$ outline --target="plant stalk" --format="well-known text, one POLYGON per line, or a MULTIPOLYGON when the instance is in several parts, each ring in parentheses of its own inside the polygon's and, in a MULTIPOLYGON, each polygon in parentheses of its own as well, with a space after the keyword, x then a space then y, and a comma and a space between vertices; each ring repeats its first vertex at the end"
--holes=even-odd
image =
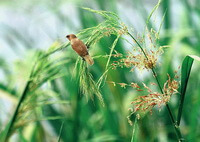
POLYGON ((11 131, 16 119, 17 119, 17 117, 20 107, 22 104, 26 96, 29 89, 29 84, 30 86, 31 81, 28 81, 22 94, 19 101, 13 116, 10 123, 5 137, 5 141, 7 142, 8 141, 11 134, 11 131))
MULTIPOLYGON (((178 141, 184 141, 183 137, 182 136, 180 129, 175 120, 171 110, 168 104, 166 104, 167 109, 173 125, 178 139, 178 141)), ((128 34, 136 43, 139 47, 143 53, 146 59, 149 60, 143 48, 140 44, 134 37, 131 33, 128 32, 128 34)), ((159 81, 156 73, 154 67, 152 67, 152 70, 151 68, 154 77, 155 77, 157 83, 162 94, 163 94, 163 91, 161 85, 159 81)))
POLYGON ((28 80, 25 87, 23 92, 17 105, 16 109, 12 118, 9 125, 5 136, 5 140, 6 142, 8 141, 12 131, 11 131, 15 122, 17 118, 18 113, 20 108, 28 93, 30 85, 32 82, 33 81, 29 79, 33 76, 34 69, 36 65, 36 62, 35 62, 32 69, 28 80))

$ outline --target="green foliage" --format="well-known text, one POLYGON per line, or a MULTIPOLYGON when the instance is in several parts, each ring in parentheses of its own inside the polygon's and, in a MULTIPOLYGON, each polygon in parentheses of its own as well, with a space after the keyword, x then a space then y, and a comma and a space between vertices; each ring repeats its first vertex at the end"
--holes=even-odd
POLYGON ((79 82, 80 86, 80 89, 83 91, 81 92, 87 96, 91 96, 90 97, 93 101, 94 97, 93 99, 93 94, 95 94, 98 98, 102 104, 103 106, 104 104, 103 98, 91 74, 88 69, 85 61, 81 60, 80 66, 78 70, 79 72, 80 84, 79 82))
POLYGON ((85 42, 88 47, 92 46, 96 44, 103 38, 107 36, 116 35, 114 36, 118 36, 112 44, 109 55, 108 54, 108 59, 106 64, 105 71, 99 79, 97 83, 96 84, 92 77, 92 76, 89 72, 85 63, 79 59, 77 59, 77 62, 80 62, 80 66, 79 69, 75 68, 75 70, 79 70, 79 74, 80 80, 79 84, 83 94, 89 95, 93 100, 93 93, 94 95, 95 93, 103 105, 104 104, 102 95, 101 94, 99 90, 99 87, 103 81, 104 80, 105 80, 110 61, 111 57, 115 47, 116 47, 117 42, 119 39, 121 35, 129 33, 128 32, 127 27, 122 23, 116 14, 112 12, 102 11, 95 10, 87 8, 82 8, 85 10, 87 10, 91 12, 96 13, 100 15, 104 18, 105 18, 103 22, 102 22, 96 26, 90 28, 84 29, 77 34, 82 40, 87 39, 85 42))
MULTIPOLYGON (((35 118, 36 113, 35 110, 38 106, 39 104, 38 95, 39 95, 43 94, 39 92, 38 88, 39 88, 45 83, 50 80, 55 79, 59 76, 60 77, 64 75, 62 72, 62 66, 67 62, 65 61, 69 62, 65 58, 51 61, 51 59, 42 52, 38 52, 35 56, 36 56, 35 62, 33 59, 33 63, 30 75, 23 91, 13 116, 11 119, 10 123, 8 123, 6 129, 5 129, 2 137, 2 141, 6 140, 7 141, 10 136, 15 132, 15 130, 33 121, 35 121, 39 118, 35 118)), ((50 118, 53 119, 59 119, 57 118, 50 118)), ((51 119, 49 118, 45 117, 47 118, 45 119, 51 119)), ((48 97, 44 98, 47 99, 47 98, 48 97)), ((40 117, 39 120, 41 119, 40 117)))
POLYGON ((95 44, 100 41, 103 37, 114 35, 118 36, 120 35, 127 34, 128 32, 127 27, 121 22, 119 18, 115 13, 111 12, 104 11, 94 10, 88 8, 84 8, 82 9, 87 10, 91 12, 96 13, 100 15, 104 18, 104 21, 99 24, 96 26, 85 29, 84 29, 77 35, 79 36, 83 39, 88 39, 85 41, 86 45, 91 46, 95 44))
POLYGON ((133 129, 133 133, 132 131, 133 134, 132 135, 131 142, 137 142, 138 140, 138 136, 137 138, 138 134, 138 128, 139 130, 138 125, 138 119, 136 116, 135 119, 133 129))
MULTIPOLYGON (((123 58, 126 58, 127 52, 140 46, 144 49, 144 53, 150 53, 148 49, 151 45, 145 42, 146 38, 140 39, 137 35, 142 33, 148 34, 152 27, 158 31, 159 38, 156 46, 169 45, 169 48, 162 48, 165 52, 159 59, 155 70, 157 78, 160 83, 161 89, 167 79, 167 73, 173 81, 175 67, 177 69, 183 58, 185 58, 182 65, 180 97, 178 93, 172 96, 172 101, 168 102, 172 114, 178 111, 177 125, 182 121, 184 125, 179 126, 185 140, 199 141, 200 137, 199 132, 200 124, 198 120, 200 104, 199 89, 199 72, 198 65, 193 67, 192 74, 190 74, 194 56, 187 56, 188 54, 199 55, 200 38, 199 33, 200 28, 198 22, 199 11, 198 9, 199 1, 190 2, 182 1, 152 1, 150 4, 144 1, 133 1, 125 2, 98 0, 91 3, 74 1, 72 2, 81 6, 79 7, 69 8, 70 3, 63 0, 57 2, 41 1, 28 1, 20 0, 20 5, 12 1, 0 2, 1 9, 6 9, 6 13, 11 13, 6 17, 12 18, 12 13, 16 13, 15 18, 19 12, 21 17, 29 17, 27 27, 20 20, 20 25, 14 25, 2 22, 0 25, 1 33, 1 47, 10 48, 6 53, 12 53, 21 59, 15 61, 15 64, 9 61, 10 56, 2 56, 0 60, 1 73, 0 90, 0 130, 0 141, 4 141, 8 135, 11 141, 69 141, 80 142, 108 141, 176 141, 176 136, 169 118, 165 109, 161 108, 152 110, 152 115, 147 114, 140 120, 135 119, 133 126, 130 126, 126 118, 130 113, 127 109, 131 107, 131 102, 138 96, 142 95, 147 95, 148 91, 138 91, 146 88, 141 83, 148 85, 155 81, 153 77, 148 73, 141 77, 141 73, 135 72, 129 72, 129 69, 120 67, 113 71, 110 65, 116 60, 115 55, 122 54, 123 58), (67 33, 64 32, 73 32, 90 47, 89 50, 95 61, 94 66, 89 66, 76 55, 71 49, 69 42, 62 41, 67 33), (46 47, 46 39, 53 43, 49 48, 44 51, 40 49, 35 50, 36 47, 41 47, 39 43, 45 43, 41 46, 46 47), (38 29, 42 29, 45 35, 39 35, 38 29), (132 83, 137 83, 141 88, 134 88, 132 83), (181 8, 180 10, 173 6, 172 5, 177 3, 181 8), (148 26, 148 33, 140 30, 148 26), (14 115, 12 109, 15 104, 17 108, 14 115), (6 109, 8 103, 12 108, 6 109), (109 83, 112 80, 116 85, 109 83), (149 9, 154 9, 149 14, 149 9), (83 6, 92 8, 85 8, 81 9, 83 6), (170 10, 176 10, 175 14, 170 10), (77 21, 81 25, 76 25, 77 21), (51 25, 55 26, 55 31, 51 25), (103 103, 106 107, 101 107, 103 103), (39 28, 35 30, 34 26, 39 28), (39 38, 45 36, 48 38, 39 38), (176 107, 179 102, 180 106, 176 107), (38 31, 36 35, 34 31, 38 31), (15 133, 15 137, 11 136, 15 133), (74 18, 77 18, 75 23, 74 18), (79 14, 77 17, 73 16, 79 14), (136 39, 130 39, 132 37, 136 39)), ((151 89, 159 92, 159 86, 155 85, 151 89)), ((137 117, 133 114, 130 119, 137 117)), ((137 54, 139 50, 132 50, 137 54)), ((124 60, 121 60, 120 64, 124 64, 124 60)))
POLYGON ((182 63, 181 74, 181 88, 180 95, 181 93, 180 101, 179 110, 177 120, 177 125, 180 125, 180 122, 182 114, 184 103, 185 96, 188 83, 190 76, 191 71, 194 59, 195 60, 200 61, 200 58, 198 56, 192 55, 188 55, 188 57, 187 55, 182 63))

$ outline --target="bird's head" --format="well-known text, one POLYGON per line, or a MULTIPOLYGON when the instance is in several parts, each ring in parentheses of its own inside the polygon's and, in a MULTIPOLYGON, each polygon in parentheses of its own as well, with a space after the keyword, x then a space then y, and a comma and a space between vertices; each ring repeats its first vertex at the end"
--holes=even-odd
POLYGON ((74 34, 70 34, 65 37, 70 41, 73 39, 77 38, 74 34))

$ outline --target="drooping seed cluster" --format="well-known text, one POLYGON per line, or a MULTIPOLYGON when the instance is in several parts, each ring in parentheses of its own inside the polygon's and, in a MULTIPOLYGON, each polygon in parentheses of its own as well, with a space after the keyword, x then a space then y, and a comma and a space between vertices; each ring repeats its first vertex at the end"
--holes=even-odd
POLYGON ((163 95, 162 93, 154 92, 147 86, 144 84, 143 83, 144 88, 146 88, 149 93, 148 95, 142 96, 137 97, 132 103, 133 104, 133 108, 129 109, 134 113, 142 113, 144 114, 148 112, 152 113, 152 108, 157 105, 159 109, 163 105, 164 105, 169 102, 170 99, 172 95, 178 93, 178 89, 179 85, 178 80, 177 82, 174 78, 173 80, 168 74, 168 80, 164 83, 163 90, 163 95))
MULTIPOLYGON (((146 37, 139 37, 137 38, 139 43, 144 47, 146 47, 143 49, 139 48, 137 44, 130 49, 124 57, 118 55, 122 55, 120 53, 114 54, 113 53, 113 57, 117 59, 111 65, 113 69, 116 69, 117 67, 121 67, 121 68, 125 67, 127 68, 131 68, 131 71, 134 71, 135 68, 139 68, 137 69, 142 70, 146 69, 149 70, 155 67, 158 62, 160 55, 163 54, 163 48, 167 46, 159 46, 157 43, 157 38, 158 40, 157 33, 153 30, 151 30, 147 35, 146 37)), ((132 42, 136 43, 135 41, 132 42)))

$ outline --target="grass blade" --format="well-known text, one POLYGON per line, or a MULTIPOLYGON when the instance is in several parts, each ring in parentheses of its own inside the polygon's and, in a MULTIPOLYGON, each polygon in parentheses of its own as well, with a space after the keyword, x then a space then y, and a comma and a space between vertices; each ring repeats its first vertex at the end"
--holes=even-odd
POLYGON ((161 0, 158 1, 158 2, 151 12, 146 21, 147 27, 153 14, 159 7, 161 2, 161 0))
POLYGON ((135 119, 133 129, 132 135, 131 142, 137 142, 137 138, 138 128, 138 119, 136 115, 135 119))
POLYGON ((180 90, 181 95, 179 108, 177 120, 177 124, 179 127, 181 118, 183 108, 184 100, 187 87, 188 81, 190 76, 191 70, 193 63, 194 59, 200 61, 200 58, 196 56, 192 55, 187 55, 189 56, 186 56, 182 64, 181 73, 181 92, 180 90))
POLYGON ((19 101, 13 116, 10 123, 9 122, 8 128, 5 135, 5 141, 8 141, 10 134, 11 136, 11 131, 17 117, 19 109, 23 102, 27 94, 29 88, 30 82, 31 81, 28 81, 23 93, 19 101))
POLYGON ((0 141, 3 142, 7 139, 6 138, 10 125, 10 122, 9 122, 4 129, 4 131, 3 129, 0 133, 0 141))
POLYGON ((59 136, 57 142, 60 142, 63 129, 63 128, 65 121, 63 121, 60 129, 59 136))

